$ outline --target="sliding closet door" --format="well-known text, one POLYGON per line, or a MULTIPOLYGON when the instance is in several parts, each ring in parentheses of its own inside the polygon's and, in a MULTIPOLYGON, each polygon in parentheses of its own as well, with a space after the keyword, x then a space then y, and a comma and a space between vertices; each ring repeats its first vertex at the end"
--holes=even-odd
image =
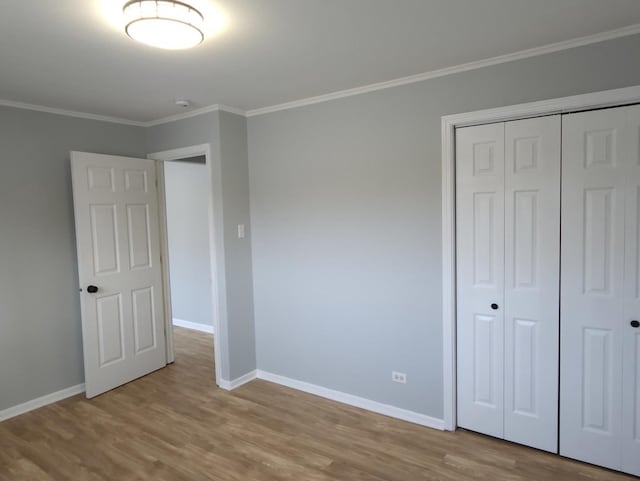
POLYGON ((457 129, 456 133, 457 221, 457 333, 458 424, 462 427, 497 437, 503 437, 504 345, 503 301, 504 293, 504 123, 457 129))
MULTIPOLYGON (((622 372, 631 368, 623 365, 623 344, 631 345, 625 338, 634 336, 625 315, 630 303, 625 301, 625 200, 629 171, 627 164, 632 157, 637 159, 637 143, 631 140, 627 126, 627 110, 622 108, 588 112, 564 116, 563 122, 562 220, 561 353, 560 453, 567 456, 615 469, 621 469, 622 443, 622 372)), ((637 360, 629 356, 627 362, 637 366, 637 360)), ((625 417, 625 423, 634 423, 634 417, 625 417)), ((632 410, 627 405, 627 415, 632 410)))
POLYGON ((505 321, 504 434, 505 439, 557 453, 558 413, 559 338, 560 211, 561 116, 549 116, 505 123, 505 302, 504 317, 505 321))
POLYGON ((622 470, 640 476, 640 106, 627 107, 629 136, 628 161, 626 165, 626 216, 625 229, 626 233, 625 250, 625 294, 624 311, 622 319, 623 343, 623 381, 622 394, 623 398, 622 413, 623 418, 622 429, 622 470))

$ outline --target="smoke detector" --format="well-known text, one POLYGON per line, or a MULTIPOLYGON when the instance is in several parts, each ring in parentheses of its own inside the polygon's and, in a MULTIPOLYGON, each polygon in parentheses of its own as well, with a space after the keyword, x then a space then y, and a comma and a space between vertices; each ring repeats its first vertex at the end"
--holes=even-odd
POLYGON ((177 99, 175 102, 176 105, 183 108, 187 108, 191 106, 191 102, 189 100, 185 99, 177 99))

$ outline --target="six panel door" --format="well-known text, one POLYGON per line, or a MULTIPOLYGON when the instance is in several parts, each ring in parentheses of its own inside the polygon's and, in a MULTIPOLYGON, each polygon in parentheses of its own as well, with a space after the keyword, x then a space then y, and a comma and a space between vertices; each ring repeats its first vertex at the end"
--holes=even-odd
POLYGON ((621 469, 622 437, 622 386, 624 325, 625 222, 626 158, 631 155, 625 109, 609 109, 564 116, 563 121, 562 243, 561 328, 561 393, 560 416, 560 454, 614 469, 621 469))
POLYGON ((568 115, 564 120, 563 171, 562 309, 561 356, 561 454, 592 463, 640 475, 640 321, 640 301, 639 217, 640 213, 640 105, 568 115))
POLYGON ((82 318, 86 395, 92 397, 165 366, 164 322, 155 162, 151 160, 72 152, 71 156, 82 318))
POLYGON ((504 437, 504 342, 504 318, 503 314, 504 280, 504 123, 498 123, 459 129, 456 135, 457 163, 456 167, 457 243, 457 318, 458 424, 462 427, 497 437, 504 437))
POLYGON ((624 311, 622 321, 623 341, 622 395, 623 399, 622 414, 623 418, 622 429, 622 470, 640 476, 640 106, 627 107, 628 118, 627 125, 629 132, 629 157, 626 166, 626 209, 625 230, 626 234, 625 251, 625 292, 624 311))
POLYGON ((457 294, 458 386, 458 425, 469 429, 553 452, 557 451, 559 252, 560 200, 560 116, 552 116, 457 129, 457 294))
POLYGON ((504 423, 504 439, 557 453, 558 413, 559 311, 560 197, 561 116, 548 116, 505 123, 505 300, 504 423))

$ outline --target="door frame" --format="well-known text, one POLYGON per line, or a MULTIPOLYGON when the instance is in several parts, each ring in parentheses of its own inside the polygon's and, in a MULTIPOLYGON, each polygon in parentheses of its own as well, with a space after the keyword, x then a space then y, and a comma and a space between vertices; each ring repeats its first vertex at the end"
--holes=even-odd
POLYGON ((498 122, 503 122, 547 115, 563 114, 640 103, 640 85, 625 88, 603 91, 548 100, 444 116, 441 119, 442 149, 442 243, 443 358, 443 418, 445 430, 453 431, 457 428, 456 365, 456 244, 455 185, 456 181, 455 170, 455 128, 498 122))
POLYGON ((217 277, 219 273, 217 255, 219 248, 216 238, 216 198, 218 198, 213 179, 213 171, 211 153, 211 145, 207 143, 147 154, 147 158, 157 160, 157 173, 159 202, 161 247, 164 299, 167 363, 173 363, 175 359, 172 316, 170 280, 169 275, 169 258, 166 201, 164 161, 176 161, 192 157, 205 156, 205 166, 208 178, 208 207, 211 292, 213 321, 214 343, 215 383, 220 386, 222 379, 222 364, 223 354, 222 350, 227 351, 229 347, 221 342, 221 331, 220 327, 221 309, 220 289, 217 277))

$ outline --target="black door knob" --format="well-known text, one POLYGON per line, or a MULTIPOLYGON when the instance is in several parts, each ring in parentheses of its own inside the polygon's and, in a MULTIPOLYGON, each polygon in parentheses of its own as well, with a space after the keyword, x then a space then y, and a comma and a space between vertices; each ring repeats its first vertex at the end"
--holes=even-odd
POLYGON ((635 328, 636 328, 640 327, 640 321, 636 320, 632 320, 630 323, 631 326, 635 328))
POLYGON ((94 293, 98 292, 98 287, 93 285, 89 285, 87 288, 87 292, 90 293, 94 293))
POLYGON ((491 304, 491 309, 493 310, 497 310, 499 308, 498 304, 494 303, 491 304))

